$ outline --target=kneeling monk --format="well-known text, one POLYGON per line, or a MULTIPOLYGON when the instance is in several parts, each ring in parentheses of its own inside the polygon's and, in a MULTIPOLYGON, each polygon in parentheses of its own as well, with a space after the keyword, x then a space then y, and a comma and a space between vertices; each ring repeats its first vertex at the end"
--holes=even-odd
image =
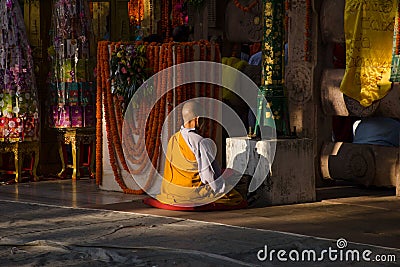
POLYGON ((182 112, 184 123, 179 132, 175 133, 170 139, 168 145, 164 173, 164 177, 161 187, 161 191, 157 198, 160 202, 171 205, 184 206, 198 206, 214 202, 220 204, 228 206, 235 206, 244 202, 242 196, 234 189, 225 194, 227 185, 225 180, 221 176, 221 171, 215 160, 216 151, 216 147, 212 140, 203 137, 197 133, 201 125, 198 123, 204 120, 200 117, 203 113, 200 104, 195 101, 188 101, 183 105, 182 112))

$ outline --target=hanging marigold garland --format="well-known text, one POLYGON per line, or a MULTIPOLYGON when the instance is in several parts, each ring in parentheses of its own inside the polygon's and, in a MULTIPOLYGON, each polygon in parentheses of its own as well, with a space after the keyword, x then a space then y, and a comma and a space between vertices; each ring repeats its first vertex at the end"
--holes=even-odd
MULTIPOLYGON (((105 95, 106 102, 108 107, 108 112, 105 113, 106 122, 107 128, 106 126, 109 146, 111 146, 110 154, 110 162, 112 166, 115 178, 118 183, 125 193, 140 194, 144 193, 142 189, 136 190, 131 189, 127 187, 122 177, 121 170, 117 169, 119 165, 115 153, 117 154, 119 161, 125 171, 129 172, 129 169, 126 163, 122 148, 121 138, 118 134, 117 129, 115 108, 118 104, 113 102, 114 99, 111 93, 111 83, 112 82, 108 81, 106 90, 105 95), (108 137, 111 136, 111 138, 108 137)), ((122 44, 117 42, 116 46, 117 48, 122 44)))
POLYGON ((131 25, 136 26, 140 26, 142 21, 144 17, 144 4, 143 0, 130 0, 128 4, 128 12, 129 18, 131 25))
MULTIPOLYGON (((214 61, 218 63, 220 63, 222 62, 221 57, 219 46, 220 45, 216 44, 214 50, 215 48, 215 56, 214 61)), ((218 125, 217 121, 214 120, 211 134, 213 140, 216 140, 217 136, 217 129, 218 125)), ((220 97, 220 87, 216 85, 215 87, 214 85, 213 96, 215 99, 219 99, 220 97)), ((214 105, 214 114, 218 114, 218 106, 216 105, 214 105)))
MULTIPOLYGON (((203 44, 199 42, 198 45, 200 49, 200 61, 205 61, 206 59, 206 49, 205 45, 201 45, 203 44)), ((205 83, 200 83, 200 93, 199 91, 200 96, 204 97, 205 95, 205 83)), ((201 65, 200 73, 201 77, 204 77, 205 73, 206 70, 204 65, 201 65)))
POLYGON ((105 86, 105 81, 106 77, 101 73, 104 67, 103 65, 106 59, 104 53, 107 51, 103 48, 109 43, 107 41, 103 41, 98 43, 98 48, 97 57, 98 67, 96 68, 97 80, 96 103, 96 184, 100 185, 102 181, 101 179, 102 175, 102 159, 103 161, 102 154, 103 154, 102 147, 103 143, 102 134, 102 106, 103 108, 102 95, 103 89, 105 86))
POLYGON ((122 107, 120 103, 120 101, 116 95, 113 96, 113 101, 116 105, 115 108, 115 112, 117 128, 118 132, 117 133, 120 139, 122 136, 122 132, 123 120, 122 107))
POLYGON ((234 0, 234 2, 235 6, 244 12, 248 12, 252 10, 257 4, 259 0, 255 0, 250 3, 249 5, 245 6, 242 5, 239 1, 240 0, 234 0))
MULTIPOLYGON (((210 43, 206 43, 202 46, 204 47, 205 56, 203 60, 207 61, 211 61, 211 47, 210 43)), ((212 129, 212 124, 213 120, 209 119, 208 118, 207 123, 208 124, 205 131, 205 136, 212 139, 210 130, 212 129)), ((209 97, 211 98, 213 97, 211 93, 211 83, 206 83, 204 84, 205 90, 205 97, 209 97)), ((206 108, 208 109, 215 105, 212 103, 214 102, 208 102, 210 103, 206 103, 206 108)), ((209 74, 207 70, 206 71, 204 74, 204 75, 208 75, 209 74)))
MULTIPOLYGON (((103 99, 105 108, 104 117, 106 124, 107 141, 110 159, 110 164, 112 168, 116 182, 119 184, 124 193, 138 194, 142 194, 144 190, 134 190, 127 187, 123 179, 117 163, 116 150, 117 150, 115 146, 121 145, 119 140, 115 122, 115 111, 108 108, 109 106, 114 107, 113 100, 111 93, 111 84, 109 78, 109 42, 103 41, 98 43, 98 53, 100 59, 97 64, 98 75, 101 76, 97 81, 101 81, 97 86, 97 91, 98 93, 97 100, 103 99)), ((97 154, 96 163, 97 183, 101 184, 101 176, 97 174, 102 174, 102 114, 103 116, 102 107, 97 106, 96 117, 98 119, 97 126, 96 137, 97 141, 96 146, 96 156, 97 154)), ((114 45, 110 44, 110 49, 114 49, 114 45)), ((100 101, 96 103, 101 106, 102 102, 100 101)))
MULTIPOLYGON (((107 136, 107 144, 109 152, 110 162, 114 175, 116 181, 125 193, 140 194, 144 192, 142 189, 136 190, 128 188, 123 180, 122 173, 123 170, 128 171, 133 175, 141 173, 146 167, 144 156, 148 155, 154 167, 148 177, 153 177, 155 170, 160 171, 161 135, 163 123, 168 114, 172 109, 166 104, 174 101, 171 97, 175 97, 175 105, 182 103, 182 102, 195 96, 194 84, 181 86, 174 96, 167 94, 161 97, 150 114, 145 127, 146 131, 139 131, 134 124, 130 129, 138 135, 138 139, 135 143, 134 138, 128 141, 128 148, 124 146, 124 149, 130 149, 129 155, 134 155, 134 159, 129 159, 132 163, 138 165, 135 170, 129 170, 123 153, 121 144, 123 119, 122 118, 122 112, 118 107, 118 99, 111 94, 111 87, 109 66, 110 52, 124 44, 104 41, 98 43, 97 88, 97 97, 96 116, 97 120, 96 163, 97 183, 100 184, 102 175, 102 142, 103 144, 102 132, 103 104, 104 106, 104 117, 107 136), (145 138, 145 143, 141 138, 145 138), (147 137, 143 136, 143 132, 147 137)), ((170 67, 175 63, 177 64, 194 60, 194 45, 200 45, 200 50, 203 51, 202 60, 211 60, 211 45, 207 42, 202 42, 198 43, 187 43, 183 44, 171 43, 163 44, 161 47, 156 44, 150 44, 146 49, 147 56, 150 62, 148 66, 152 68, 155 72, 170 67), (176 63, 172 58, 175 53, 176 63)), ((168 76, 163 76, 155 80, 156 89, 154 93, 160 96, 167 85, 168 76)), ((216 86, 212 93, 210 85, 206 85, 204 94, 209 97, 219 95, 218 86, 216 86)), ((218 46, 216 46, 215 57, 215 61, 220 61, 220 55, 218 46)), ((150 178, 146 183, 145 188, 149 188, 153 182, 150 178)), ((138 107, 139 117, 145 112, 144 108, 138 107)), ((212 127, 212 137, 216 137, 216 127, 212 127)), ((182 77, 178 72, 177 76, 178 82, 182 82, 182 77)), ((144 125, 145 122, 141 122, 136 125, 144 125)), ((162 75, 170 75, 165 72, 162 75)), ((178 117, 179 122, 182 119, 178 117)))
POLYGON ((165 40, 168 41, 170 36, 170 21, 169 16, 170 12, 169 5, 169 0, 163 0, 162 3, 162 12, 161 23, 162 31, 165 35, 165 40))
MULTIPOLYGON (((177 106, 182 103, 185 98, 185 94, 184 93, 186 89, 186 85, 182 85, 176 88, 176 92, 177 96, 176 103, 177 106)), ((179 43, 177 46, 176 44, 176 55, 177 59, 176 63, 179 64, 184 63, 184 52, 182 47, 179 43)), ((181 108, 179 108, 177 112, 178 120, 177 118, 178 125, 182 125, 183 121, 181 112, 181 108)), ((183 82, 182 73, 178 71, 177 76, 177 83, 180 84, 183 82)))

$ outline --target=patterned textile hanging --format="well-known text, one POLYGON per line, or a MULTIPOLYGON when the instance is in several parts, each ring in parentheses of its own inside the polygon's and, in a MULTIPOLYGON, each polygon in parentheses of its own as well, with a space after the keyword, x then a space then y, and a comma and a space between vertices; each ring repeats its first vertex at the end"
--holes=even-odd
POLYGON ((157 28, 153 25, 154 21, 153 0, 130 0, 128 4, 128 12, 130 24, 134 31, 141 31, 143 36, 147 36, 156 32, 153 30, 157 28))
POLYGON ((262 60, 262 84, 260 90, 263 95, 267 100, 267 104, 263 102, 263 97, 259 96, 258 101, 256 131, 258 126, 263 127, 263 126, 276 127, 278 136, 286 136, 290 135, 289 121, 287 107, 287 102, 284 90, 284 57, 285 35, 285 5, 284 0, 264 0, 264 32, 262 50, 263 59, 262 60))
POLYGON ((95 97, 95 87, 93 75, 94 63, 91 59, 90 46, 90 41, 91 35, 90 28, 89 9, 86 0, 80 0, 72 1, 66 0, 53 1, 52 32, 53 45, 48 50, 50 56, 52 61, 52 71, 50 75, 50 111, 49 126, 57 128, 80 127, 94 127, 95 119, 94 107, 95 97))
POLYGON ((400 82, 400 3, 399 1, 397 8, 394 31, 393 46, 393 52, 392 59, 391 72, 390 81, 393 82, 400 82))
POLYGON ((284 0, 264 0, 264 34, 262 51, 263 49, 263 85, 271 89, 277 88, 282 89, 283 84, 284 72, 283 63, 284 65, 284 33, 285 35, 284 19, 285 15, 284 0))
POLYGON ((347 0, 345 4, 344 24, 346 44, 346 71, 340 87, 341 91, 346 95, 360 102, 362 106, 366 107, 370 106, 373 102, 384 97, 391 88, 390 75, 392 56, 392 52, 394 21, 397 9, 397 0, 391 0, 382 1, 378 0, 363 1, 359 0, 347 0))
POLYGON ((1 0, 0 5, 1 15, 0 20, 2 31, 0 31, 0 81, 3 86, 0 90, 0 142, 11 142, 34 141, 39 140, 39 117, 38 96, 34 73, 34 68, 33 61, 22 14, 18 1, 12 0, 1 0))
POLYGON ((141 24, 144 18, 144 0, 130 0, 128 3, 128 12, 130 23, 134 26, 141 26, 141 24))

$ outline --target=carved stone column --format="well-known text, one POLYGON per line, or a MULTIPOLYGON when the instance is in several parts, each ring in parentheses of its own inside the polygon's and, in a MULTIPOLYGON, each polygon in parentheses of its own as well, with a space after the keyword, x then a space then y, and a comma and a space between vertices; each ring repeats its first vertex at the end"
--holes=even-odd
POLYGON ((307 0, 295 0, 289 1, 287 13, 288 17, 288 29, 287 56, 288 60, 285 73, 285 83, 287 90, 289 106, 290 120, 291 127, 296 127, 297 134, 301 137, 313 137, 315 125, 315 98, 313 93, 314 83, 313 79, 314 75, 314 68, 316 64, 315 54, 316 34, 316 29, 314 16, 313 1, 307 0))

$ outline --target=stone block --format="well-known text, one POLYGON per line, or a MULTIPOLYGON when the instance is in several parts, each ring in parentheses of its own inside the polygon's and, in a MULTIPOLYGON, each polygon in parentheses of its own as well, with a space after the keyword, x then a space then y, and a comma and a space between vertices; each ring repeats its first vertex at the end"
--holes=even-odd
POLYGON ((344 95, 340 90, 340 85, 344 75, 345 69, 324 69, 321 79, 321 102, 324 113, 329 116, 337 115, 338 116, 358 116, 356 117, 379 116, 390 117, 400 119, 400 106, 398 103, 400 96, 400 85, 396 83, 384 98, 374 102, 373 104, 367 107, 363 107, 358 101, 344 95))
POLYGON ((399 190, 398 184, 399 176, 399 148, 385 146, 365 144, 358 144, 338 142, 329 142, 325 143, 321 151, 321 157, 320 164, 322 177, 326 179, 345 180, 366 186, 391 187, 397 186, 397 190, 399 190))
POLYGON ((227 138, 227 167, 240 171, 253 177, 249 189, 251 191, 255 189, 255 185, 262 184, 254 193, 257 205, 277 205, 310 202, 315 201, 316 197, 314 168, 313 145, 312 140, 307 138, 299 139, 252 140, 243 137, 227 138))

